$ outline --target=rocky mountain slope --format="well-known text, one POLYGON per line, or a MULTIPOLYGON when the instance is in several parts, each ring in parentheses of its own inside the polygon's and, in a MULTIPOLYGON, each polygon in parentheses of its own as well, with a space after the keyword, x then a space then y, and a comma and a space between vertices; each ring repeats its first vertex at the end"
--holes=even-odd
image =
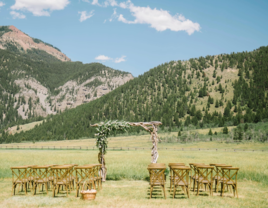
POLYGON ((49 44, 45 43, 39 39, 33 38, 30 37, 18 29, 14 26, 3 26, 1 27, 0 28, 0 49, 9 49, 13 47, 13 51, 15 47, 18 51, 20 51, 26 53, 32 49, 39 50, 43 51, 53 56, 61 61, 71 61, 70 59, 57 48, 56 48, 49 44))
POLYGON ((2 26, 0 29, 0 130, 11 125, 33 121, 38 117, 45 117, 50 114, 56 114, 70 108, 74 108, 82 104, 92 101, 115 89, 133 78, 132 74, 121 71, 112 69, 99 63, 84 64, 80 62, 73 62, 57 48, 40 40, 36 39, 30 37, 13 26, 2 26))

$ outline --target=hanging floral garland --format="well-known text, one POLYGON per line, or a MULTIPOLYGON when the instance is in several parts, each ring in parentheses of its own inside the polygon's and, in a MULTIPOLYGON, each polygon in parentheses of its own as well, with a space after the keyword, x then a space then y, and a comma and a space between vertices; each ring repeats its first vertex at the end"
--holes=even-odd
POLYGON ((127 123, 129 122, 122 121, 118 121, 114 120, 116 121, 112 121, 102 122, 94 125, 92 126, 97 126, 96 131, 97 129, 97 133, 95 134, 96 138, 96 146, 101 150, 102 154, 106 154, 107 151, 106 150, 108 146, 108 138, 112 132, 113 133, 118 130, 126 133, 127 129, 131 126, 127 123))
POLYGON ((104 155, 106 154, 108 146, 108 138, 110 134, 115 132, 117 131, 126 132, 127 130, 130 126, 128 123, 129 122, 121 121, 106 121, 108 122, 103 122, 96 124, 90 126, 96 126, 97 133, 95 134, 96 138, 96 145, 99 149, 98 160, 101 165, 102 163, 101 173, 102 177, 102 181, 105 181, 106 179, 107 168, 106 168, 105 164, 105 160, 104 155))

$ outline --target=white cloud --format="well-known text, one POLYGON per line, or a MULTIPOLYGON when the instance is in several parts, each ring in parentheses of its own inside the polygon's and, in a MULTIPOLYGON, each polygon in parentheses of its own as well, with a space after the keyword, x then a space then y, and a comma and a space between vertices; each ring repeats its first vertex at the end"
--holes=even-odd
POLYGON ((98 2, 98 0, 93 0, 92 5, 96 5, 101 6, 98 2))
POLYGON ((127 7, 127 2, 121 2, 119 5, 121 8, 126 9, 127 7))
POLYGON ((25 11, 25 10, 30 12, 33 13, 34 16, 50 16, 50 13, 55 10, 61 10, 63 9, 70 3, 69 0, 16 0, 15 4, 12 6, 11 7, 12 10, 21 10, 25 11))
POLYGON ((104 5, 105 7, 110 6, 115 7, 113 6, 118 6, 117 2, 114 0, 106 0, 104 3, 104 5))
POLYGON ((81 0, 84 2, 90 3, 90 1, 88 0, 81 0))
POLYGON ((79 21, 82 22, 88 19, 89 18, 91 18, 94 14, 93 15, 94 10, 91 11, 87 13, 86 11, 79 12, 77 13, 81 14, 79 21))
POLYGON ((118 63, 126 61, 125 58, 127 56, 122 55, 124 56, 119 57, 121 58, 116 58, 114 62, 117 63, 118 63))
POLYGON ((190 35, 196 31, 199 31, 201 27, 198 23, 195 23, 188 19, 187 19, 182 15, 177 14, 173 16, 167 11, 165 10, 159 9, 161 10, 155 9, 157 8, 152 9, 148 6, 146 7, 142 7, 136 6, 129 0, 127 2, 123 2, 119 4, 120 7, 125 9, 129 9, 131 13, 135 18, 133 21, 126 20, 121 13, 118 17, 118 21, 120 21, 127 24, 149 24, 150 26, 158 31, 164 31, 170 29, 168 30, 175 31, 185 31, 190 35))
POLYGON ((0 1, 0 7, 4 6, 6 4, 0 1))
POLYGON ((104 61, 112 60, 113 59, 109 57, 104 55, 100 55, 96 57, 95 60, 104 61))
POLYGON ((117 18, 118 16, 116 10, 116 8, 114 8, 114 11, 112 15, 109 20, 111 23, 112 20, 117 18))
POLYGON ((11 14, 13 19, 22 19, 26 18, 26 16, 17 12, 13 11, 11 11, 10 14, 11 14))

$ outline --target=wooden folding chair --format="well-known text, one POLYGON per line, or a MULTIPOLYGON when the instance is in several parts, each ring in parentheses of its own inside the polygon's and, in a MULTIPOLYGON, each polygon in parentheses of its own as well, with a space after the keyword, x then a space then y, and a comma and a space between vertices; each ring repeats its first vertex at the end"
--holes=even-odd
POLYGON ((27 172, 28 166, 18 166, 16 167, 11 167, 12 175, 12 194, 15 195, 16 189, 16 187, 18 184, 21 185, 22 190, 23 192, 23 186, 25 190, 25 194, 27 194, 27 181, 28 183, 27 172))
POLYGON ((49 190, 52 186, 53 188, 54 178, 53 169, 50 168, 52 167, 59 166, 55 164, 51 164, 53 165, 45 165, 50 167, 48 170, 47 176, 48 182, 48 188, 49 190))
POLYGON ((82 166, 78 166, 73 169, 75 169, 76 177, 76 197, 80 196, 79 195, 79 191, 82 186, 83 186, 85 182, 87 186, 91 186, 92 189, 92 185, 96 190, 95 184, 94 173, 94 165, 86 165, 82 166))
POLYGON ((94 165, 93 169, 94 177, 95 187, 98 183, 98 190, 101 190, 102 188, 102 182, 101 169, 102 165, 100 164, 92 164, 94 165))
POLYGON ((37 165, 25 165, 29 168, 27 168, 27 172, 26 175, 27 173, 28 187, 26 188, 31 189, 32 192, 33 188, 33 183, 34 179, 32 166, 33 167, 37 165))
POLYGON ((228 167, 232 167, 232 165, 220 164, 215 164, 215 169, 216 167, 215 172, 215 177, 214 175, 215 184, 215 190, 217 194, 218 192, 218 187, 220 183, 219 181, 222 181, 224 179, 222 171, 222 168, 228 167))
POLYGON ((195 185, 197 184, 198 176, 198 172, 196 166, 197 165, 206 165, 203 163, 189 163, 191 169, 190 174, 190 187, 193 182, 193 193, 195 190, 195 185))
POLYGON ((190 189, 189 174, 191 169, 190 167, 182 166, 172 166, 173 174, 174 174, 173 181, 174 185, 173 194, 173 198, 175 198, 176 191, 178 186, 181 186, 184 191, 185 195, 187 194, 188 198, 190 197, 190 189))
POLYGON ((236 193, 238 199, 237 181, 237 176, 239 168, 235 167, 222 167, 222 169, 223 179, 219 181, 221 184, 221 196, 223 197, 225 185, 226 187, 231 186, 233 189, 234 198, 236 193))
POLYGON ((173 179, 174 181, 173 174, 174 176, 172 166, 185 166, 185 164, 183 163, 170 163, 168 164, 170 171, 170 192, 171 192, 173 185, 173 179))
POLYGON ((160 186, 162 187, 165 199, 166 199, 165 184, 165 171, 166 167, 162 165, 149 165, 147 169, 148 169, 150 177, 150 200, 152 196, 153 188, 156 186, 160 186))
POLYGON ((35 195, 37 191, 37 188, 40 184, 42 187, 42 193, 45 185, 47 195, 48 193, 48 185, 49 181, 48 178, 48 174, 50 166, 34 166, 33 168, 32 166, 34 180, 33 185, 33 195, 35 195))
POLYGON ((73 167, 70 167, 70 171, 69 169, 70 173, 70 179, 71 177, 70 186, 73 191, 74 190, 75 178, 76 178, 74 172, 75 174, 74 167, 77 167, 79 165, 77 164, 66 164, 64 165, 69 165, 73 167))
POLYGON ((70 184, 71 178, 70 169, 74 166, 70 165, 63 165, 61 166, 57 166, 51 167, 51 168, 53 172, 54 177, 53 192, 53 197, 55 197, 57 191, 58 194, 60 190, 60 186, 64 186, 68 197, 68 188, 69 190, 71 185, 70 184))
POLYGON ((206 185, 205 186, 205 192, 206 190, 206 186, 208 186, 210 190, 210 195, 214 196, 213 195, 213 190, 212 192, 213 186, 213 173, 214 167, 212 166, 200 165, 196 165, 197 171, 198 171, 197 188, 197 195, 199 195, 199 191, 201 187, 202 184, 206 185))

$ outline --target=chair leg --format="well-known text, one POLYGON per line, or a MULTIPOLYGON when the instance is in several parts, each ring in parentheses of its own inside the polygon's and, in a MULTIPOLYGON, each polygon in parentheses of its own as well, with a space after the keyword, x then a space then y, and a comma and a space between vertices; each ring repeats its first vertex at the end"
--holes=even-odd
POLYGON ((196 179, 193 179, 193 193, 195 191, 195 187, 196 179))
POLYGON ((79 187, 77 183, 76 188, 76 197, 80 196, 79 195, 79 187))
POLYGON ((213 183, 210 183, 209 185, 210 191, 210 195, 213 196, 213 183))
POLYGON ((235 188, 237 197, 238 199, 238 195, 237 184, 235 184, 235 188))
POLYGON ((47 195, 48 195, 48 183, 45 183, 47 195))
POLYGON ((15 195, 16 185, 13 184, 12 187, 12 191, 11 196, 12 194, 15 195))
POLYGON ((218 193, 218 191, 219 181, 217 180, 216 193, 218 193))
POLYGON ((186 185, 188 198, 190 198, 190 193, 189 186, 187 186, 186 185))
POLYGON ((162 186, 163 189, 165 200, 166 198, 165 185, 162 186))
POLYGON ((173 180, 175 179, 171 178, 170 179, 170 193, 174 187, 174 185, 173 180))
POLYGON ((192 176, 190 176, 190 182, 189 186, 191 187, 192 181, 192 176))
POLYGON ((186 191, 185 186, 181 186, 182 190, 183 190, 185 195, 187 194, 186 191))
POLYGON ((26 196, 27 194, 27 183, 24 183, 25 191, 26 196))
POLYGON ((36 188, 37 188, 35 183, 34 182, 32 189, 33 187, 33 195, 37 194, 36 193, 36 188))
POLYGON ((222 192, 221 196, 223 197, 224 193, 225 185, 223 182, 221 185, 221 194, 222 192))
POLYGON ((67 193, 67 198, 68 196, 68 188, 71 188, 66 185, 68 184, 65 184, 65 188, 67 193))
POLYGON ((57 186, 53 185, 53 189, 52 191, 53 193, 52 192, 53 197, 55 197, 56 187, 57 186))
POLYGON ((177 187, 174 183, 173 192, 173 200, 175 197, 175 195, 177 187))
POLYGON ((152 196, 152 194, 153 186, 151 186, 150 191, 150 200, 152 196))
POLYGON ((200 184, 198 180, 197 182, 197 197, 199 194, 199 188, 200 184))

